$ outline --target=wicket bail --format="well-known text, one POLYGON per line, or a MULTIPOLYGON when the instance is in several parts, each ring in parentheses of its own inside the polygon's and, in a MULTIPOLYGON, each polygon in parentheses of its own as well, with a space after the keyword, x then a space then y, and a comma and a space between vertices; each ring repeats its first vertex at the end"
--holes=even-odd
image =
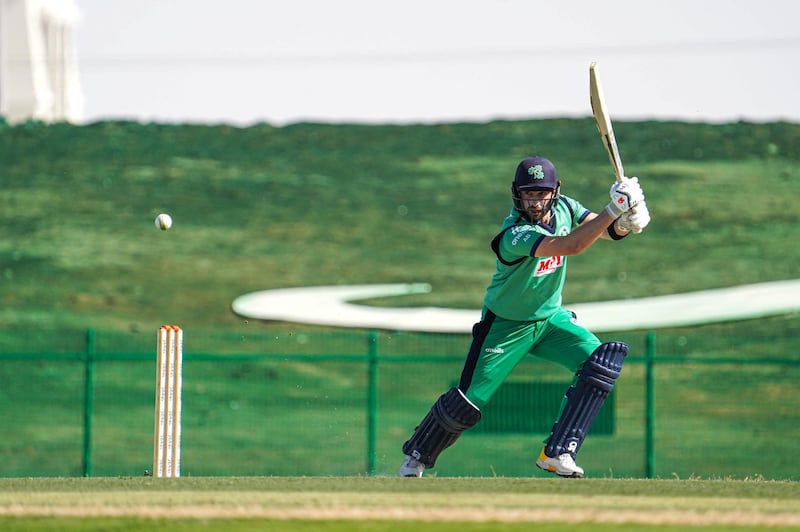
POLYGON ((153 472, 154 477, 180 477, 181 422, 182 359, 183 333, 180 327, 165 325, 159 328, 158 337, 157 371, 156 378, 154 455, 153 472))

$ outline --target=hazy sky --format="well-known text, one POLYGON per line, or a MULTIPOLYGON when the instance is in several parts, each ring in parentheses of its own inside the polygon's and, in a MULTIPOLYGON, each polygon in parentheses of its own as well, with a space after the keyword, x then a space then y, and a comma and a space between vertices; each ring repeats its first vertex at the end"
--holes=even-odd
POLYGON ((650 118, 716 122, 740 120, 800 120, 800 0, 608 0, 601 2, 586 0, 282 0, 76 0, 83 15, 75 31, 87 121, 120 117, 167 122, 223 122, 244 125, 263 120, 277 125, 304 120, 332 122, 429 122, 589 115, 588 66, 598 61, 612 119, 650 118))

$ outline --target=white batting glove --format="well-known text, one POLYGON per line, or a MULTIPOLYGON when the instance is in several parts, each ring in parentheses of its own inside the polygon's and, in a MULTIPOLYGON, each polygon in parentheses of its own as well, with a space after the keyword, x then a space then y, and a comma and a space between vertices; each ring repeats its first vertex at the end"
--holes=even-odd
POLYGON ((649 224, 651 218, 645 201, 643 201, 622 214, 616 221, 617 226, 622 230, 626 230, 638 234, 649 224))
POLYGON ((606 205, 605 209, 613 218, 617 218, 622 214, 639 203, 644 202, 644 194, 638 182, 638 177, 632 177, 620 182, 616 182, 611 186, 610 191, 611 202, 606 205))

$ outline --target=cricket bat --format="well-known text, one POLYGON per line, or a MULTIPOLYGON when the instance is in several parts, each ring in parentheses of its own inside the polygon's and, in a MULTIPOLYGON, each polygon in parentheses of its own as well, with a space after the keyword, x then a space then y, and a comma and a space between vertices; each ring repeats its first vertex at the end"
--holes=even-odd
POLYGON ((603 90, 600 82, 597 64, 594 61, 590 66, 589 72, 590 96, 590 102, 594 118, 600 135, 614 172, 617 181, 621 182, 625 179, 625 175, 613 129, 611 120, 606 108, 603 90))

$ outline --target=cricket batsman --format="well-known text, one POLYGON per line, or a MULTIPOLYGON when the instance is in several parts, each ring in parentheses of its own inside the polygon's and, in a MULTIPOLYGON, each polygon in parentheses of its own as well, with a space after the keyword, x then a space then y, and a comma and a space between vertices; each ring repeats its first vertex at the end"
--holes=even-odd
POLYGON ((511 187, 513 208, 490 245, 496 257, 496 270, 485 293, 481 320, 473 326, 472 340, 461 374, 459 384, 440 396, 402 447, 405 457, 399 471, 402 477, 421 477, 426 468, 433 468, 441 452, 455 442, 463 432, 477 424, 481 418, 481 411, 501 384, 525 356, 533 355, 565 367, 575 374, 572 385, 567 389, 560 413, 536 461, 539 468, 563 477, 583 478, 584 470, 576 464, 576 457, 597 413, 619 377, 628 346, 621 342, 601 342, 593 333, 577 323, 575 315, 561 306, 568 257, 580 254, 599 239, 618 240, 644 229, 650 220, 643 192, 636 177, 616 181, 610 188, 610 201, 600 213, 592 212, 577 201, 560 193, 561 183, 551 160, 537 156, 526 158, 518 164, 511 187))

